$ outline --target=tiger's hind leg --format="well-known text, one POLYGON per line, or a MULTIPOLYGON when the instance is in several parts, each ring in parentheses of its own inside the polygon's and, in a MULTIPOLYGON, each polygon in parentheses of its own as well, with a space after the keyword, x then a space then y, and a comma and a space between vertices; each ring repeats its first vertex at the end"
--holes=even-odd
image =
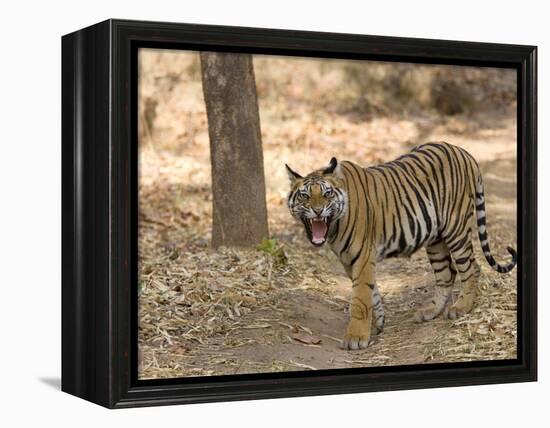
POLYGON ((451 296, 453 286, 457 272, 453 265, 451 255, 447 245, 442 240, 427 247, 427 254, 431 264, 436 280, 434 293, 430 302, 417 311, 414 319, 418 322, 428 321, 433 319, 442 313, 451 296))
POLYGON ((453 258, 460 277, 463 288, 457 300, 449 309, 445 316, 450 319, 455 319, 470 312, 474 304, 478 289, 478 281, 480 274, 480 268, 475 258, 471 236, 471 231, 467 230, 463 238, 454 240, 460 243, 466 242, 462 245, 455 249, 452 245, 448 245, 451 250, 451 254, 453 258))

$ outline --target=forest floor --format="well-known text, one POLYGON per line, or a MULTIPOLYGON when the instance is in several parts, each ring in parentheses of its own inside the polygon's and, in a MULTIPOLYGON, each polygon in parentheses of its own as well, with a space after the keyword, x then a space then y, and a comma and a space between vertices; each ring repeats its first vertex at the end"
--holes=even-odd
MULTIPOLYGON (((270 233, 286 256, 286 262, 258 249, 210 249, 211 205, 210 173, 205 115, 203 111, 189 116, 189 120, 199 123, 191 135, 187 129, 181 136, 182 143, 179 151, 164 150, 146 142, 140 147, 139 273, 139 378, 154 378, 271 372, 503 359, 515 358, 517 335, 516 304, 517 269, 503 276, 491 270, 481 254, 477 237, 474 244, 482 271, 479 287, 480 294, 471 313, 457 320, 438 319, 420 324, 413 322, 414 310, 428 299, 433 290, 434 278, 423 249, 408 259, 390 259, 378 264, 377 276, 386 314, 384 333, 373 337, 367 350, 345 351, 338 348, 348 320, 347 307, 352 286, 329 248, 317 249, 307 242, 302 226, 291 219, 286 207, 287 182, 284 162, 303 173, 325 165, 338 147, 337 156, 365 166, 394 158, 422 142, 443 140, 466 147, 479 161, 484 175, 490 244, 498 260, 508 260, 506 245, 516 246, 516 130, 514 113, 472 116, 392 118, 360 118, 328 112, 322 117, 294 114, 299 120, 278 120, 272 111, 261 110, 270 233)), ((459 280, 454 287, 455 299, 460 290, 459 280)))

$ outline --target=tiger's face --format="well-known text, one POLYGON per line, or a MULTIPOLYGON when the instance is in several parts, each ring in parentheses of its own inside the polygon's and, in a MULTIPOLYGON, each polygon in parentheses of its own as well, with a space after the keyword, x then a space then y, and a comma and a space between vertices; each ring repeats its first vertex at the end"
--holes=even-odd
POLYGON ((288 198, 288 207, 291 215, 303 223, 309 240, 314 246, 321 246, 326 242, 331 225, 337 220, 343 216, 347 208, 347 194, 343 187, 343 182, 338 176, 338 163, 336 159, 332 158, 329 166, 311 173, 304 177, 292 170, 289 166, 285 164, 290 180, 291 188, 288 198))

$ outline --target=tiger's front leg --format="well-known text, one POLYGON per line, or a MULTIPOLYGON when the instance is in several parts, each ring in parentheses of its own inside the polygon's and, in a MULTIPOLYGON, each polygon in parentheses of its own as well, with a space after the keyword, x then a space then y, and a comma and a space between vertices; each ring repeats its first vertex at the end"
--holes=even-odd
POLYGON ((371 334, 374 307, 373 298, 375 287, 375 272, 374 263, 369 261, 363 269, 359 272, 352 274, 352 295, 350 303, 350 320, 343 340, 342 347, 351 350, 364 349, 368 347, 371 334))

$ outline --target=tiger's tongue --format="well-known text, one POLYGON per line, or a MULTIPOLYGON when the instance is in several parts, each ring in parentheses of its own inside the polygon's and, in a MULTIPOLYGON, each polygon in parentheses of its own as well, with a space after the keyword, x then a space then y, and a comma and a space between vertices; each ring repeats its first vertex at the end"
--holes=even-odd
POLYGON ((327 230, 327 226, 325 222, 321 220, 313 220, 312 223, 312 242, 318 244, 323 243, 325 239, 325 235, 327 230))

